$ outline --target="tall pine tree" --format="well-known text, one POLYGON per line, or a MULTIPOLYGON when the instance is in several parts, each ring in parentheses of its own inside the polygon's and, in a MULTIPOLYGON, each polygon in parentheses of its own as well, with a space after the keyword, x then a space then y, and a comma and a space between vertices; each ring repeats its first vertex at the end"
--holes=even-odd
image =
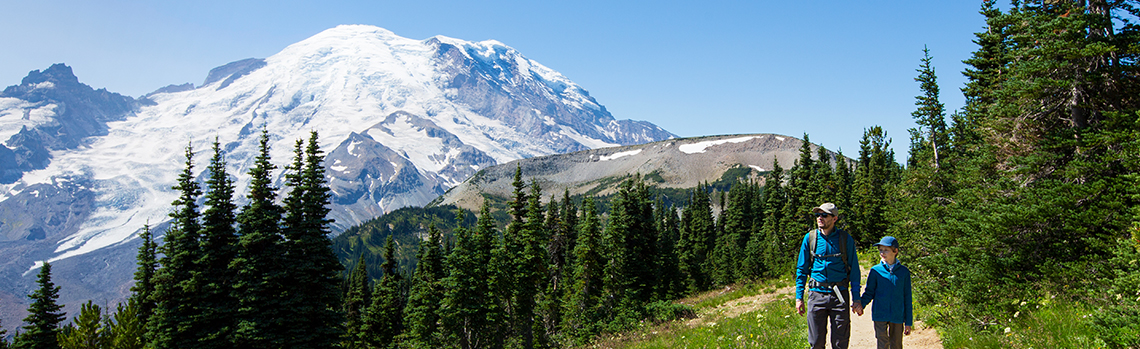
POLYGON ((287 259, 287 274, 294 282, 289 290, 284 321, 288 332, 286 347, 327 348, 337 345, 340 336, 343 316, 340 311, 338 274, 342 268, 331 248, 331 243, 327 236, 332 220, 327 218, 330 194, 326 183, 323 152, 320 148, 318 134, 313 130, 307 146, 299 139, 295 153, 299 157, 294 160, 286 179, 291 188, 285 201, 284 253, 287 259))
POLYGON ((179 198, 172 203, 174 210, 170 215, 173 220, 165 235, 164 244, 159 248, 163 256, 159 261, 162 267, 156 272, 154 279, 155 288, 154 292, 155 310, 148 325, 148 336, 151 342, 150 346, 158 349, 179 348, 200 348, 198 341, 202 336, 202 327, 199 322, 201 311, 196 302, 187 302, 188 299, 196 299, 200 293, 202 276, 196 263, 200 256, 200 215, 197 201, 201 194, 201 189, 198 183, 194 180, 192 147, 188 145, 185 152, 186 160, 184 170, 179 176, 177 185, 172 188, 180 193, 179 198))
POLYGON ((247 197, 248 201, 236 218, 240 234, 232 267, 235 271, 234 293, 239 305, 235 315, 235 346, 246 348, 276 348, 284 345, 288 334, 281 321, 287 314, 285 299, 287 286, 285 264, 280 227, 282 208, 276 204, 276 188, 272 186, 272 172, 276 167, 271 163, 268 131, 263 129, 259 142, 259 153, 248 173, 250 181, 247 197))
POLYGON ((226 170, 226 163, 219 142, 216 137, 213 144, 214 154, 208 166, 209 176, 206 182, 205 207, 202 217, 200 253, 196 262, 200 271, 202 288, 195 301, 201 312, 197 321, 202 326, 199 340, 204 347, 218 348, 230 346, 233 342, 234 314, 238 307, 237 299, 233 295, 234 270, 229 267, 235 256, 237 241, 235 212, 237 208, 233 201, 234 186, 226 170))
POLYGON ((66 314, 62 310, 63 306, 55 303, 59 296, 60 286, 55 286, 51 279, 51 264, 45 262, 37 276, 38 289, 28 296, 32 301, 28 308, 28 315, 23 321, 27 324, 22 327, 25 331, 17 336, 13 347, 20 349, 43 349, 60 348, 57 337, 60 332, 60 325, 65 319, 66 314))

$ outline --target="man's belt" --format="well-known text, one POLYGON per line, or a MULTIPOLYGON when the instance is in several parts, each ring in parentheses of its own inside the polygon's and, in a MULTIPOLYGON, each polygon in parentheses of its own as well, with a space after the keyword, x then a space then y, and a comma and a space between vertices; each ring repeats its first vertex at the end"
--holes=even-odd
POLYGON ((827 283, 819 282, 809 277, 808 288, 820 288, 831 289, 839 299, 841 304, 846 302, 843 296, 841 289, 846 288, 845 284, 849 284, 849 280, 844 280, 839 282, 827 283))

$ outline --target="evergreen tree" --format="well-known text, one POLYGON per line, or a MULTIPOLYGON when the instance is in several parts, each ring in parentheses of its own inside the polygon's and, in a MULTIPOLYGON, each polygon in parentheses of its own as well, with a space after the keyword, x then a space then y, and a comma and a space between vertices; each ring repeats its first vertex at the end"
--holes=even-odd
POLYGON ((686 279, 686 291, 690 293, 707 290, 711 285, 708 262, 713 242, 713 220, 707 187, 703 183, 690 193, 689 204, 683 209, 680 225, 680 237, 678 247, 679 268, 686 279))
POLYGON ((55 286, 51 279, 51 264, 45 262, 37 276, 38 289, 28 296, 32 301, 28 308, 28 315, 24 320, 26 325, 22 327, 25 331, 17 335, 13 347, 20 349, 43 349, 60 348, 57 336, 60 331, 60 325, 65 319, 66 314, 62 310, 63 306, 55 303, 59 296, 60 286, 55 286))
POLYGON ((159 248, 163 256, 159 261, 162 267, 155 272, 154 283, 155 287, 153 299, 155 303, 155 310, 148 324, 148 336, 151 342, 150 346, 157 349, 178 348, 199 348, 198 341, 202 336, 202 328, 199 322, 201 311, 195 302, 187 302, 188 299, 196 299, 200 293, 202 276, 196 264, 200 255, 200 232, 199 213, 197 201, 201 194, 200 187, 193 177, 192 147, 188 145, 185 152, 186 164, 174 189, 180 192, 179 198, 171 204, 176 208, 170 215, 173 220, 165 235, 164 244, 159 248))
POLYGON ((671 205, 667 206, 660 198, 656 201, 654 221, 656 222, 657 244, 656 278, 657 280, 654 300, 673 300, 679 298, 684 294, 686 286, 683 276, 679 268, 679 263, 677 251, 677 244, 680 236, 679 227, 679 222, 676 211, 671 205))
POLYGON ((287 315, 285 297, 287 288, 292 286, 286 280, 285 262, 280 227, 282 208, 276 204, 276 188, 272 186, 272 171, 276 168, 270 161, 269 133, 264 128, 259 141, 259 153, 248 173, 250 181, 247 197, 248 201, 236 218, 240 234, 232 267, 235 271, 234 293, 239 305, 235 315, 235 346, 245 348, 277 348, 283 346, 288 335, 282 321, 287 315))
POLYGON ((110 336, 110 348, 119 349, 141 349, 145 347, 146 341, 146 323, 140 314, 141 306, 140 308, 133 298, 124 303, 119 303, 116 308, 116 312, 111 316, 113 321, 105 327, 108 328, 110 336))
POLYGON ((299 140, 295 152, 300 157, 294 160, 286 181, 292 187, 285 201, 284 253, 288 260, 286 273, 293 283, 289 290, 283 327, 288 331, 286 346, 294 347, 321 348, 333 347, 338 342, 343 315, 339 313, 339 284, 337 275, 342 268, 331 248, 331 243, 327 237, 328 225, 333 221, 326 218, 330 196, 323 165, 324 155, 319 146, 317 131, 312 131, 307 147, 301 150, 304 142, 299 140))
POLYGON ((566 313, 562 327, 563 331, 573 338, 580 344, 584 343, 599 332, 598 323, 603 319, 602 298, 602 293, 604 285, 603 270, 605 262, 600 241, 600 220, 598 216, 593 198, 587 197, 583 203, 583 214, 578 227, 578 237, 575 246, 570 289, 563 304, 566 313))
POLYGON ((136 310, 139 325, 144 328, 154 311, 155 303, 152 297, 155 289, 154 278, 159 264, 157 258, 157 245, 153 239, 149 223, 138 236, 142 242, 137 257, 137 263, 138 267, 134 275, 134 284, 131 289, 132 293, 129 301, 136 310))
POLYGON ((230 263, 234 260, 237 241, 235 212, 237 208, 232 199, 234 190, 233 183, 226 170, 226 164, 217 137, 213 144, 214 154, 210 161, 208 168, 210 175, 206 181, 205 208, 202 217, 200 252, 196 264, 201 276, 201 290, 195 301, 200 310, 199 316, 195 321, 201 325, 201 329, 199 341, 202 346, 216 348, 227 347, 233 344, 234 312, 238 307, 237 300, 233 295, 233 281, 235 272, 230 267, 230 263))
POLYGON ((439 322, 439 301, 444 295, 441 283, 443 274, 442 237, 440 232, 433 223, 428 230, 429 239, 420 246, 417 265, 412 280, 412 284, 404 314, 405 331, 400 342, 400 348, 434 348, 440 346, 438 322, 439 322))
POLYGON ((59 338, 59 347, 63 349, 108 349, 113 342, 108 329, 103 326, 103 316, 101 308, 90 301, 81 305, 80 314, 74 318, 72 324, 68 326, 68 330, 60 334, 59 338))
POLYGON ((883 236, 887 234, 888 224, 886 213, 888 201, 888 190, 894 181, 894 173, 896 166, 894 160, 894 153, 890 149, 890 140, 881 126, 874 126, 865 130, 860 145, 858 164, 855 171, 851 207, 847 211, 847 217, 848 226, 854 237, 858 237, 861 245, 868 245, 879 240, 883 236))
POLYGON ((523 348, 533 348, 543 341, 544 328, 537 312, 539 302, 546 285, 549 258, 546 248, 547 237, 545 226, 545 212, 541 204, 541 190, 536 182, 531 182, 531 191, 526 197, 525 219, 522 223, 519 236, 521 248, 515 265, 516 269, 517 286, 515 291, 517 324, 523 348))
POLYGON ((773 170, 766 176, 764 190, 765 209, 763 226, 761 230, 762 240, 753 250, 762 251, 763 276, 772 277, 783 274, 794 266, 792 257, 798 250, 795 243, 799 231, 786 231, 783 227, 788 218, 789 195, 783 185, 784 171, 777 160, 773 160, 773 170))
POLYGON ((973 157, 980 148, 984 145, 980 131, 983 122, 993 110, 999 88, 1009 71, 1009 52, 1008 23, 1003 20, 1001 11, 996 6, 996 0, 983 0, 980 12, 986 19, 985 31, 976 33, 973 42, 980 47, 967 59, 962 62, 968 66, 963 74, 969 80, 961 90, 966 99, 964 111, 952 115, 953 123, 948 131, 950 135, 950 149, 964 158, 973 157))
MULTIPOLYGON (((471 230, 462 227, 455 230, 456 244, 447 259, 449 275, 442 281, 445 294, 441 302, 442 322, 444 326, 445 341, 464 349, 494 347, 501 343, 496 342, 494 334, 496 329, 494 321, 497 306, 490 283, 490 252, 497 232, 486 202, 481 210, 476 228, 471 230)), ((464 219, 462 209, 457 218, 461 223, 464 219)))
POLYGON ((910 166, 916 165, 918 161, 926 162, 935 169, 941 168, 941 158, 945 156, 949 140, 945 118, 944 106, 939 99, 939 90, 935 69, 931 64, 933 59, 929 53, 929 49, 924 47, 923 51, 924 55, 915 81, 920 83, 922 94, 916 97, 915 105, 919 108, 911 114, 919 128, 910 130, 912 137, 910 166))
POLYGON ((751 235, 752 211, 752 197, 746 184, 742 183, 735 183, 729 190, 725 207, 720 215, 724 232, 718 237, 714 251, 714 261, 713 282, 718 285, 728 285, 743 277, 747 273, 742 262, 744 258, 744 250, 751 235))
POLYGON ((364 348, 366 334, 363 330, 363 312, 371 302, 371 291, 367 268, 364 257, 360 256, 352 272, 348 277, 346 295, 344 299, 345 329, 345 337, 341 347, 346 348, 364 348))
POLYGON ((513 199, 509 203, 511 219, 492 253, 492 283, 495 288, 495 294, 498 296, 505 327, 502 333, 507 341, 521 340, 521 321, 519 300, 517 295, 520 281, 517 274, 519 269, 519 260, 523 246, 523 231, 525 223, 527 198, 524 184, 521 177, 521 167, 517 167, 512 184, 513 188, 513 199))
POLYGON ((401 280, 395 255, 395 244, 392 236, 388 235, 384 249, 384 262, 381 266, 383 275, 372 293, 372 304, 365 310, 363 324, 363 331, 366 335, 366 348, 396 348, 398 343, 396 341, 398 335, 403 332, 402 314, 404 306, 400 288, 401 280))

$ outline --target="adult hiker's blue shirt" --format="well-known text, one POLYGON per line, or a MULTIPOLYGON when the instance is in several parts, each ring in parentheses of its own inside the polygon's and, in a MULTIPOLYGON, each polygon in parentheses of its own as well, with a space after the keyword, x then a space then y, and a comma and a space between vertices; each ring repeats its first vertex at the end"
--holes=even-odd
POLYGON ((872 268, 869 273, 866 287, 861 297, 864 306, 871 302, 871 316, 873 321, 897 323, 913 326, 913 317, 911 275, 908 269, 896 260, 896 264, 890 269, 884 261, 872 268))
MULTIPOLYGON (((814 258, 812 265, 806 265, 811 251, 808 246, 810 234, 816 234, 816 230, 812 230, 805 234, 800 247, 796 270, 796 299, 803 299, 808 276, 820 283, 837 283, 847 279, 850 283, 850 289, 855 293, 859 291, 861 275, 854 239, 848 233, 838 234, 841 230, 837 228, 831 233, 826 235, 820 232, 816 242, 815 253, 822 256, 840 254, 839 235, 844 236, 847 240, 847 263, 850 267, 849 274, 841 257, 842 256, 814 258)), ((815 287, 809 290, 825 293, 832 293, 831 288, 815 287)))

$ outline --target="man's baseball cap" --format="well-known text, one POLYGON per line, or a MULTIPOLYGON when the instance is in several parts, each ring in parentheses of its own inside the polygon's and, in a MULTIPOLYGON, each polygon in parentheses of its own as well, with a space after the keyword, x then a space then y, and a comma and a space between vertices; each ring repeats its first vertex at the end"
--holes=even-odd
POLYGON ((812 209, 812 213, 826 213, 832 215, 838 215, 838 209, 834 203, 825 203, 812 209))
POLYGON ((875 246, 884 246, 898 248, 899 244, 896 238, 892 236, 885 236, 880 240, 881 241, 872 245, 875 246))

